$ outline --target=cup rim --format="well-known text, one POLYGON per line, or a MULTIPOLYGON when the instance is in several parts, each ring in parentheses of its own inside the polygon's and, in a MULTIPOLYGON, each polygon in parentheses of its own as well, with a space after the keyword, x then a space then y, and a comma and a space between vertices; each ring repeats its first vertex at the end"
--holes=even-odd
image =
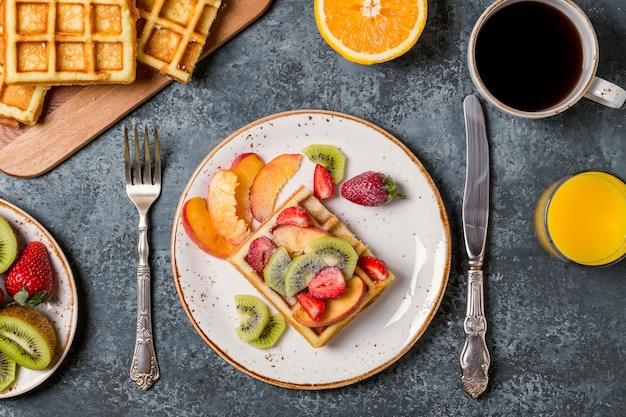
POLYGON ((474 25, 469 39, 467 51, 467 62, 471 78, 474 85, 482 97, 500 110, 513 116, 524 118, 537 119, 557 115, 570 108, 584 97, 586 91, 589 89, 597 71, 599 46, 595 30, 591 22, 588 17, 580 7, 570 0, 496 0, 487 7, 480 16, 474 25), (578 88, 578 92, 572 96, 555 106, 539 111, 527 111, 514 108, 497 99, 486 87, 482 81, 475 64, 474 56, 477 37, 484 23, 498 10, 504 7, 521 2, 538 2, 550 5, 561 3, 566 5, 580 16, 592 38, 592 66, 587 78, 578 88))

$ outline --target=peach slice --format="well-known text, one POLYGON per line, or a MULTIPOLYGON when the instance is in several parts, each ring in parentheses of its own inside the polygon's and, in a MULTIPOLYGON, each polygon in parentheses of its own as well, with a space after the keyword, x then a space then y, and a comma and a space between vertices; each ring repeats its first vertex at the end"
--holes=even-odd
POLYGON ((192 197, 184 203, 181 214, 181 218, 184 230, 192 241, 202 250, 211 255, 219 258, 226 259, 235 247, 220 236, 212 223, 207 207, 205 199, 200 197, 192 197))
POLYGON ((346 318, 356 311, 360 306, 366 292, 366 285, 359 277, 355 276, 347 281, 347 288, 345 293, 341 297, 327 301, 324 311, 318 320, 314 320, 306 313, 302 307, 298 307, 294 313, 294 317, 297 321, 306 326, 311 328, 324 327, 328 326, 346 318))
POLYGON ((269 218, 273 211, 279 192, 290 178, 294 175, 299 168, 302 156, 301 154, 281 154, 270 161, 259 171, 252 185, 250 193, 250 201, 252 214, 257 221, 263 222, 269 218))
POLYGON ((261 158, 256 153, 245 153, 237 156, 233 162, 230 169, 236 173, 239 180, 239 184, 236 188, 235 195, 237 202, 237 216, 245 220, 248 225, 252 224, 253 218, 250 206, 250 191, 254 180, 258 173, 265 165, 261 158))
POLYGON ((275 244, 278 246, 284 246, 292 257, 303 253, 306 251, 310 251, 309 242, 324 236, 331 236, 328 232, 323 229, 314 226, 304 227, 286 224, 275 227, 272 232, 275 244))
POLYGON ((237 203, 235 195, 237 186, 239 182, 237 174, 234 171, 226 169, 221 169, 215 173, 209 184, 207 202, 208 200, 208 210, 214 226, 220 236, 233 245, 237 245, 243 241, 251 232, 249 226, 246 221, 238 216, 236 211, 237 203))

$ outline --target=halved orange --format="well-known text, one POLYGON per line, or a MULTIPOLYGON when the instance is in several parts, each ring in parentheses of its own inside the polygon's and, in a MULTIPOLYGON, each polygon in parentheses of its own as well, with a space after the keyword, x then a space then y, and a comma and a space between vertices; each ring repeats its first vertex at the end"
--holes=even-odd
POLYGON ((415 45, 425 26, 427 15, 427 0, 315 0, 314 9, 317 26, 322 36, 329 45, 347 60, 362 64, 373 64, 388 61, 405 53, 415 45))

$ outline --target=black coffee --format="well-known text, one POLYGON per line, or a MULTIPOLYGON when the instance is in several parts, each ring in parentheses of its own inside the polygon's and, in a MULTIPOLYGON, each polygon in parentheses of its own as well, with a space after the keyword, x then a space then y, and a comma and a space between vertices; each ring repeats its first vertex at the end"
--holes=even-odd
POLYGON ((499 10, 488 19, 477 36, 475 50, 477 70, 484 85, 498 100, 515 109, 526 111, 539 111, 547 109, 563 100, 575 87, 582 73, 583 50, 580 36, 573 23, 562 12, 551 6, 539 2, 527 1, 510 5, 499 10))

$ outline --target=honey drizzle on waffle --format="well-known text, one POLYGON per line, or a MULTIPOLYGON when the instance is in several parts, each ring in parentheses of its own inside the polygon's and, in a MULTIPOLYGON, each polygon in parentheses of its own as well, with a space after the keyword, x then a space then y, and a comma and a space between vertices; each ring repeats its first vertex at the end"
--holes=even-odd
POLYGON ((5 75, 7 84, 34 85, 51 85, 117 83, 127 84, 134 81, 136 74, 136 23, 137 13, 133 2, 123 0, 4 0, 5 34, 5 75))
POLYGON ((137 54, 138 61, 172 78, 182 82, 188 82, 198 59, 206 42, 209 31, 216 17, 221 0, 202 0, 198 1, 184 0, 138 0, 137 5, 140 15, 137 54))

